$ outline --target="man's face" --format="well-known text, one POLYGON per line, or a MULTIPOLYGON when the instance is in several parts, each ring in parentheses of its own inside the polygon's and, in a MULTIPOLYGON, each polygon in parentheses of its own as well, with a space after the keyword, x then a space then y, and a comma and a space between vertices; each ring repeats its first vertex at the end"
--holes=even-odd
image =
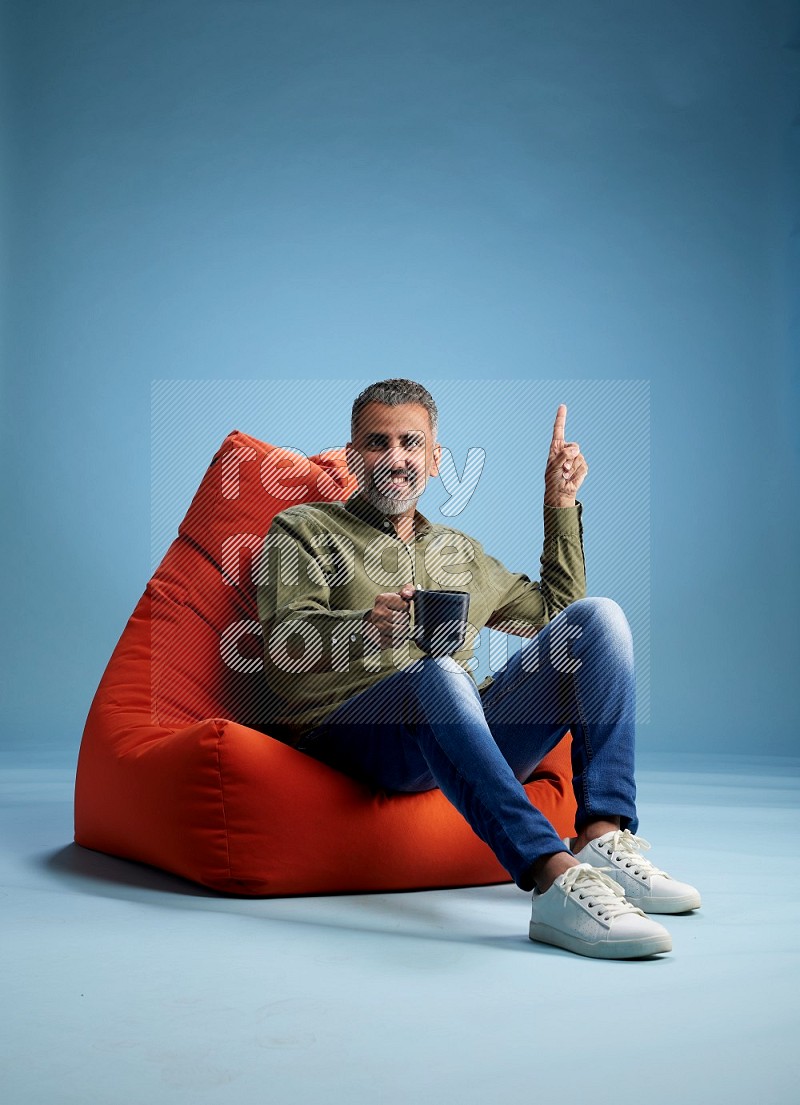
POLYGON ((346 445, 348 465, 357 475, 362 496, 386 515, 412 514, 417 501, 424 491, 428 477, 437 475, 441 447, 434 442, 428 411, 417 403, 392 406, 372 401, 360 412, 354 440, 346 445))

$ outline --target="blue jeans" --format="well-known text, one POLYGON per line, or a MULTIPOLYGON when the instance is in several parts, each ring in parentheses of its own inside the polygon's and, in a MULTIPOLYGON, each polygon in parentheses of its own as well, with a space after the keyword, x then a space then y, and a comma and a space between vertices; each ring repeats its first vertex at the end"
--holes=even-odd
POLYGON ((382 791, 408 793, 440 788, 487 844, 520 888, 532 889, 531 866, 541 857, 567 849, 543 814, 532 806, 522 785, 568 730, 572 735, 573 784, 577 806, 576 829, 593 820, 619 816, 622 827, 636 831, 634 764, 635 691, 632 640, 627 620, 617 603, 603 598, 586 598, 569 605, 514 655, 481 694, 472 678, 452 658, 425 658, 391 675, 339 706, 299 742, 298 749, 382 791))

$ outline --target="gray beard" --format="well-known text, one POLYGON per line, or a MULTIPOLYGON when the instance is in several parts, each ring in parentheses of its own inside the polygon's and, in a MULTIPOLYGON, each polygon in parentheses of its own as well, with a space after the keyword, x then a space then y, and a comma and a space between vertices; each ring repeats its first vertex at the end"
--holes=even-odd
POLYGON ((421 491, 408 498, 399 498, 384 496, 379 490, 373 485, 362 491, 362 496, 383 514, 389 516, 399 515, 414 507, 421 496, 424 486, 421 491))

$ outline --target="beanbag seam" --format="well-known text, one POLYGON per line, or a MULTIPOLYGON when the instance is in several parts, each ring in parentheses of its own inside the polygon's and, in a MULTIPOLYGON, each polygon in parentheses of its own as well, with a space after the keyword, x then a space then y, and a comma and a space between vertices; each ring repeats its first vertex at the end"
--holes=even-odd
POLYGON ((224 720, 220 723, 219 719, 211 719, 217 731, 217 741, 215 749, 219 779, 219 789, 225 839, 227 866, 227 875, 228 879, 233 879, 230 850, 230 837, 228 825, 228 817, 226 805, 225 792, 221 760, 221 746, 223 737, 227 724, 224 720))

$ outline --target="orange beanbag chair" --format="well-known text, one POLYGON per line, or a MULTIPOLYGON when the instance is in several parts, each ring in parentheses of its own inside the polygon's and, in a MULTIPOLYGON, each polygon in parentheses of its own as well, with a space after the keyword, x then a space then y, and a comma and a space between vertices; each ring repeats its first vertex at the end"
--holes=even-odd
MULTIPOLYGON (((173 542, 123 631, 92 702, 80 747, 75 788, 75 841, 84 847, 153 865, 219 891, 256 896, 428 888, 510 881, 508 873, 439 790, 403 796, 378 793, 268 735, 269 695, 261 671, 263 649, 251 566, 275 513, 296 502, 345 499, 356 489, 340 449, 308 459, 234 431, 225 439, 211 463, 173 542)), ((573 831, 575 811, 567 737, 543 762, 526 789, 532 802, 551 820, 561 837, 573 831)))

